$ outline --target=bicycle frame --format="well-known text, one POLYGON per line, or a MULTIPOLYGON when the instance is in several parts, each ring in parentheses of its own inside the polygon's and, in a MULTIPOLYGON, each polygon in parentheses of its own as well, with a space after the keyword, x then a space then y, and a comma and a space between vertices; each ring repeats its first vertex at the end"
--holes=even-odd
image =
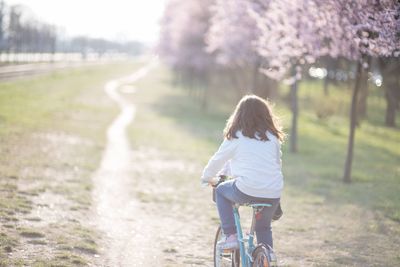
POLYGON ((237 232, 239 244, 240 255, 241 263, 242 267, 250 267, 253 261, 252 254, 255 248, 254 242, 255 222, 256 219, 255 216, 258 208, 271 207, 271 204, 255 204, 251 205, 253 209, 253 214, 251 226, 249 234, 248 239, 244 239, 240 220, 239 209, 240 204, 234 204, 233 209, 235 224, 237 232), (246 240, 248 244, 246 250, 246 244, 245 246, 246 240))

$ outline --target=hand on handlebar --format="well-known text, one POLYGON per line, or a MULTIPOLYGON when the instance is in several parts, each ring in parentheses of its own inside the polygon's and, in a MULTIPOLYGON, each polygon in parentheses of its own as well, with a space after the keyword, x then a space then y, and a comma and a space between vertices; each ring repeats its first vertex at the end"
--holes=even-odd
POLYGON ((211 178, 209 182, 208 182, 210 186, 215 187, 220 183, 220 177, 213 177, 212 180, 211 178))
POLYGON ((209 181, 201 181, 201 185, 205 187, 208 186, 216 187, 221 183, 229 179, 228 178, 228 177, 224 175, 219 175, 219 176, 211 178, 209 181))
POLYGON ((219 179, 216 177, 214 178, 213 178, 207 182, 206 181, 202 181, 201 184, 202 186, 207 187, 205 186, 210 186, 215 187, 218 183, 219 179))

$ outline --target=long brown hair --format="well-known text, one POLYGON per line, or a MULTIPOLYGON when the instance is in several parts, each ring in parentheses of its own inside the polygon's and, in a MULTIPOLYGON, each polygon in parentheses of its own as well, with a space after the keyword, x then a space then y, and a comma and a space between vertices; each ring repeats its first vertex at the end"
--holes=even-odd
POLYGON ((285 135, 280 126, 276 117, 272 112, 271 104, 267 101, 255 95, 246 95, 240 100, 231 116, 228 120, 224 132, 224 137, 230 140, 233 138, 238 138, 235 133, 240 130, 244 136, 265 141, 269 140, 267 136, 267 131, 271 132, 275 136, 282 142, 284 139, 285 135))

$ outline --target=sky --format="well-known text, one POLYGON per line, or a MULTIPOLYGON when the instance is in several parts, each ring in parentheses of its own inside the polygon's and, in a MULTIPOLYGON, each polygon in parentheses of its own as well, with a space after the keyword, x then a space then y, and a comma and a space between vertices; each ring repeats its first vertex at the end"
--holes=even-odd
POLYGON ((54 24, 65 30, 68 36, 84 35, 92 37, 100 37, 119 41, 130 40, 137 40, 149 44, 153 44, 157 41, 159 30, 159 24, 164 8, 165 0, 5 0, 6 5, 21 4, 28 7, 35 16, 41 21, 54 24))

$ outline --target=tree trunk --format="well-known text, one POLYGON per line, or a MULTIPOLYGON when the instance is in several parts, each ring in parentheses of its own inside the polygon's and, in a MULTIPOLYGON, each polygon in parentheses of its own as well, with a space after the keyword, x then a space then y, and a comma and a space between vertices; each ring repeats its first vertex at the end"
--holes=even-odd
POLYGON ((262 73, 259 77, 257 90, 255 93, 259 96, 265 99, 276 99, 277 97, 277 89, 278 83, 277 81, 272 79, 265 75, 262 75, 262 73))
MULTIPOLYGON (((291 100, 292 121, 292 124, 290 138, 290 152, 295 153, 298 151, 297 144, 297 134, 298 114, 298 83, 297 79, 296 79, 291 86, 290 98, 291 100)), ((296 75, 296 67, 294 67, 294 74, 293 72, 294 78, 296 75)))
POLYGON ((356 79, 353 91, 351 106, 350 119, 350 131, 349 135, 347 151, 347 155, 345 165, 343 180, 346 183, 351 183, 351 172, 353 156, 354 141, 356 125, 357 121, 357 102, 360 86, 361 75, 362 69, 362 61, 358 62, 357 67, 356 79))
POLYGON ((398 74, 400 70, 400 63, 396 60, 379 58, 379 64, 383 80, 383 85, 385 92, 385 97, 387 105, 386 107, 385 122, 386 126, 392 127, 396 127, 396 112, 399 107, 400 97, 400 85, 399 78, 398 74))
POLYGON ((389 73, 384 73, 383 76, 384 83, 385 97, 387 104, 385 118, 385 122, 386 126, 393 127, 397 126, 396 125, 396 114, 397 110, 399 107, 399 101, 400 97, 399 96, 400 86, 398 82, 398 78, 394 76, 389 73))
POLYGON ((329 78, 328 74, 327 74, 324 80, 323 88, 324 90, 324 94, 325 96, 329 96, 329 78))
POLYGON ((391 96, 390 91, 391 93, 391 88, 385 88, 385 96, 387 101, 387 105, 385 117, 385 122, 386 126, 393 127, 397 126, 396 125, 395 121, 396 115, 396 103, 394 98, 392 97, 391 96))
POLYGON ((259 70, 261 63, 260 65, 260 60, 256 60, 255 64, 254 62, 254 67, 252 75, 252 79, 251 84, 252 82, 250 89, 251 87, 250 93, 255 94, 258 90, 260 80, 259 82, 259 80, 261 73, 260 74, 259 70))
POLYGON ((360 121, 365 118, 366 118, 367 114, 367 108, 368 88, 368 73, 370 69, 371 59, 371 57, 368 57, 366 63, 367 61, 368 67, 366 68, 362 68, 359 87, 360 87, 360 89, 357 106, 357 125, 359 125, 360 121))
POLYGON ((209 80, 209 76, 207 71, 205 71, 202 73, 202 77, 201 79, 202 81, 200 87, 201 88, 203 92, 202 101, 202 106, 201 104, 202 110, 206 110, 208 106, 208 98, 209 84, 210 84, 209 80))
POLYGON ((274 100, 274 99, 278 99, 279 95, 279 85, 278 81, 274 80, 270 78, 266 77, 268 83, 267 84, 268 88, 266 89, 267 95, 267 97, 274 100))
POLYGON ((228 70, 230 79, 229 79, 232 83, 232 84, 236 90, 237 101, 239 101, 242 97, 242 91, 240 79, 239 80, 237 73, 236 75, 235 70, 231 69, 233 70, 228 70))

